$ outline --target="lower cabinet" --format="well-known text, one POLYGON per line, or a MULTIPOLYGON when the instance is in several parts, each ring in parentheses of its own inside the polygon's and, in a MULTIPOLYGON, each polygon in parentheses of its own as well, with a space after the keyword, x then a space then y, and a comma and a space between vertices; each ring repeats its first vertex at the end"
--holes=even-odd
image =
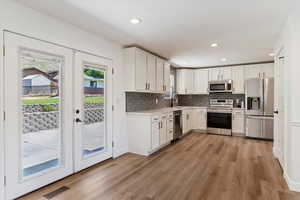
POLYGON ((171 113, 166 113, 157 115, 145 114, 128 114, 127 118, 128 134, 128 138, 129 152, 147 156, 163 147, 168 144, 173 140, 173 126, 174 128, 173 112, 169 112, 171 113))
POLYGON ((192 108, 194 109, 187 110, 183 110, 182 114, 182 118, 183 134, 185 134, 192 130, 206 130, 207 128, 207 109, 205 108, 192 108))
POLYGON ((198 109, 194 109, 192 112, 191 118, 192 122, 192 129, 197 130, 206 130, 207 128, 207 109, 205 108, 196 108, 198 109))
POLYGON ((232 115, 232 131, 233 135, 238 135, 242 136, 245 135, 244 124, 245 124, 244 110, 233 110, 232 115))

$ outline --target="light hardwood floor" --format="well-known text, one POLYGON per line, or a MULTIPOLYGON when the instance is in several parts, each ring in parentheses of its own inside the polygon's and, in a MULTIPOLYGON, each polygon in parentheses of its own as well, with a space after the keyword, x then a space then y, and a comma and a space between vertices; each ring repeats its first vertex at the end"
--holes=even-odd
POLYGON ((232 137, 192 133, 181 140, 174 145, 171 145, 149 157, 145 157, 132 154, 127 154, 115 160, 109 160, 41 189, 19 199, 26 200, 44 199, 44 195, 62 186, 68 186, 70 189, 54 197, 53 200, 150 200, 156 199, 167 200, 183 200, 187 199, 192 200, 296 200, 300 199, 300 193, 290 192, 283 178, 281 169, 277 161, 272 154, 272 142, 247 139, 239 137, 232 137))

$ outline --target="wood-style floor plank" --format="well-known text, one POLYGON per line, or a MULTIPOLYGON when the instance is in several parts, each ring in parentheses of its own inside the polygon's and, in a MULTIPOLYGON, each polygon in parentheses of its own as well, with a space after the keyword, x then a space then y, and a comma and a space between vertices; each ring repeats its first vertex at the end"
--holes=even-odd
POLYGON ((54 197, 53 200, 150 200, 268 200, 296 200, 300 199, 300 193, 297 193, 289 191, 282 175, 282 171, 277 160, 272 156, 272 142, 255 140, 238 137, 233 137, 203 134, 197 133, 192 133, 181 140, 148 157, 145 157, 129 153, 119 158, 103 162, 81 172, 38 190, 19 199, 22 200, 45 200, 44 195, 62 186, 68 186, 70 189, 54 197))

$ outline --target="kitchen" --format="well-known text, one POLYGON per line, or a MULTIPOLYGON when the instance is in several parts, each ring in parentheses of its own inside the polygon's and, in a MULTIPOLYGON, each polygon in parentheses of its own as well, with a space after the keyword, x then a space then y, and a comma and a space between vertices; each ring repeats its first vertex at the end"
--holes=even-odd
POLYGON ((170 67, 169 63, 154 55, 136 47, 124 49, 124 55, 127 72, 126 76, 129 77, 126 87, 126 104, 129 140, 129 150, 130 152, 148 156, 152 153, 181 138, 191 132, 201 132, 211 134, 230 136, 240 136, 249 138, 273 140, 273 118, 274 96, 274 62, 253 63, 236 66, 228 66, 212 68, 196 69, 176 68, 170 67))
POLYGON ((213 1, 181 0, 163 0, 159 1, 133 0, 129 1, 101 0, 78 1, 74 0, 1 0, 0 15, 0 146, 0 200, 23 199, 80 200, 84 199, 131 200, 135 199, 210 200, 294 200, 300 198, 300 142, 299 87, 300 3, 294 0, 213 1))

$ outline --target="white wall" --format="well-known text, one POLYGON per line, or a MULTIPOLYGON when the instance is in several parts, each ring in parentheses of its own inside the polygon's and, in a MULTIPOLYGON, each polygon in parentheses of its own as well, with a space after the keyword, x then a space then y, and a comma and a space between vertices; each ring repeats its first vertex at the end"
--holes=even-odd
MULTIPOLYGON (((52 42, 105 57, 112 59, 114 67, 115 73, 113 77, 113 103, 115 107, 113 122, 114 121, 113 127, 114 141, 115 146, 114 153, 115 157, 126 152, 128 148, 127 136, 126 129, 125 96, 123 92, 122 51, 121 45, 117 44, 102 37, 89 33, 69 24, 63 22, 59 20, 36 11, 10 0, 0 0, 0 29, 5 29, 33 37, 52 42)), ((0 41, 1 44, 2 35, 0 41)))
POLYGON ((291 190, 300 191, 300 91, 299 87, 300 83, 300 7, 299 2, 295 2, 294 9, 291 13, 288 19, 285 27, 282 33, 282 35, 275 48, 277 52, 283 47, 285 52, 285 68, 286 76, 288 81, 285 83, 285 90, 287 97, 287 129, 285 133, 286 140, 285 151, 286 162, 284 168, 284 174, 287 182, 291 190))

